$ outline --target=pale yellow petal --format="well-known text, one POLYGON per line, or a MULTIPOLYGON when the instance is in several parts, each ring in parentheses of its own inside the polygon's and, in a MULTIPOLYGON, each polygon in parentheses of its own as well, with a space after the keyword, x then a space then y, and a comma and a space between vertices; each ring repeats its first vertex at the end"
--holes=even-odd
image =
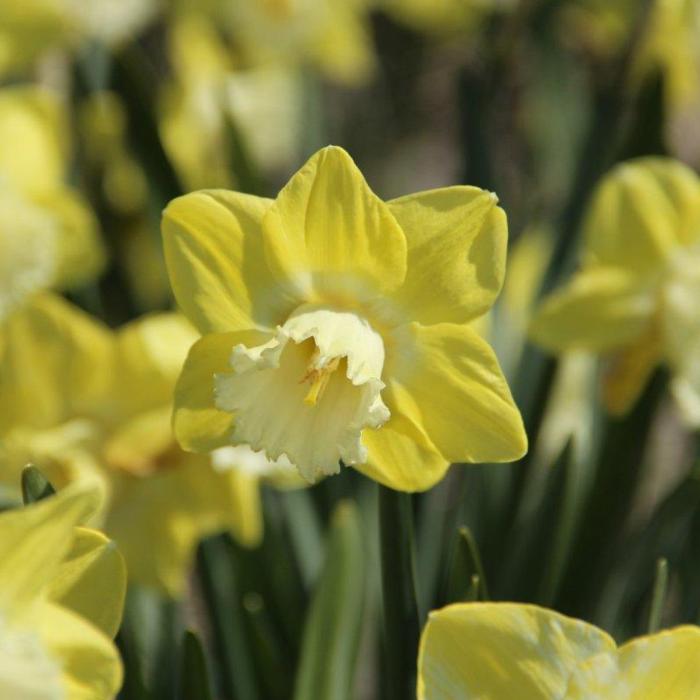
POLYGON ((230 529, 245 538, 245 544, 257 544, 261 533, 260 509, 255 500, 258 492, 232 481, 230 474, 217 472, 207 457, 182 454, 172 456, 162 469, 145 479, 124 474, 115 483, 115 496, 105 524, 105 531, 114 539, 125 558, 130 579, 155 588, 174 598, 183 595, 198 543, 204 536, 230 529))
POLYGON ((669 273, 669 280, 663 291, 662 335, 665 355, 673 374, 671 389, 676 399, 684 421, 691 427, 700 427, 700 331, 700 246, 696 245, 680 252, 674 260, 669 273))
POLYGON ((690 700, 700 696, 700 666, 697 662, 700 652, 700 627, 684 626, 632 640, 623 645, 616 654, 601 654, 590 659, 578 667, 572 676, 565 700, 678 700, 690 700))
POLYGON ((114 637, 118 631, 121 621, 126 590, 126 568, 122 557, 114 543, 98 531, 80 527, 75 530, 72 546, 53 577, 48 587, 48 594, 50 599, 86 619, 110 637, 114 637))
POLYGON ((206 335, 194 344, 188 355, 176 387, 174 398, 173 427, 176 438, 183 449, 195 452, 208 452, 223 445, 229 444, 232 432, 233 418, 230 413, 217 409, 214 402, 214 374, 229 371, 229 359, 234 346, 241 343, 251 346, 259 345, 267 340, 267 336, 259 332, 251 331, 247 332, 212 334, 206 335))
POLYGON ((449 462, 438 451, 421 426, 402 413, 396 403, 392 399, 391 392, 385 391, 383 395, 391 414, 390 420, 377 430, 366 429, 362 435, 362 441, 368 451, 368 461, 364 464, 355 465, 356 469, 376 481, 395 490, 407 492, 425 491, 443 478, 449 466, 449 462))
POLYGON ((562 698, 572 671, 576 664, 595 655, 615 648, 613 640, 602 631, 591 625, 536 606, 505 603, 468 603, 449 606, 431 614, 422 635, 418 663, 418 700, 546 700, 562 698))
POLYGON ((387 203, 405 233, 408 247, 407 273, 404 285, 393 295, 392 302, 399 305, 401 315, 428 325, 441 322, 464 323, 483 314, 491 307, 503 284, 507 239, 507 223, 505 214, 497 205, 497 198, 494 194, 475 187, 456 186, 405 196, 387 203))
POLYGON ((651 322, 646 329, 635 342, 620 349, 607 358, 603 376, 603 400, 608 411, 614 415, 624 415, 634 404, 646 385, 653 371, 663 358, 663 349, 662 340, 657 323, 651 322))
POLYGON ((105 700, 114 696, 121 686, 123 674, 122 665, 116 646, 102 631, 71 611, 54 604, 45 604, 41 611, 42 637, 52 657, 57 660, 61 667, 64 686, 66 690, 66 700, 105 700))
POLYGON ((113 377, 113 385, 110 392, 111 401, 117 404, 122 417, 130 418, 138 413, 159 409, 172 402, 175 385, 190 348, 199 337, 196 331, 183 316, 173 313, 159 313, 145 316, 120 328, 116 338, 116 367, 113 377))
POLYGON ((66 151, 65 135, 69 133, 67 113, 57 95, 46 89, 32 86, 5 88, 0 92, 0 140, 3 144, 0 154, 0 179, 10 184, 19 191, 33 195, 50 191, 62 182, 66 151))
POLYGON ((691 169, 672 159, 644 158, 619 165, 604 178, 595 195, 585 222, 585 259, 604 266, 616 266, 645 277, 661 266, 677 246, 698 233, 691 228, 696 221, 700 202, 700 182, 691 169))
POLYGON ((406 275, 406 237, 388 207, 370 189, 361 173, 348 154, 338 147, 327 147, 315 154, 292 178, 279 194, 263 221, 266 254, 273 276, 288 297, 319 301, 370 299, 400 286, 406 275))
POLYGON ((61 186, 35 200, 55 218, 57 235, 56 241, 57 268, 54 283, 55 287, 64 289, 79 286, 93 279, 101 272, 105 262, 105 251, 100 235, 99 226, 94 214, 85 200, 76 193, 61 186))
POLYGON ((527 441, 521 417, 493 352, 489 345, 470 328, 453 324, 439 324, 427 327, 411 323, 394 331, 395 350, 388 358, 385 377, 388 385, 393 391, 400 411, 423 429, 443 456, 451 462, 504 462, 519 459, 527 451, 527 441))
POLYGON ((111 333, 103 324, 59 297, 47 294, 35 298, 27 307, 13 314, 4 327, 5 346, 0 373, 0 425, 7 427, 17 424, 38 427, 52 427, 78 415, 85 417, 93 415, 104 408, 104 401, 112 376, 113 346, 111 333))
POLYGON ((577 273, 569 284, 546 298, 532 322, 530 333, 535 342, 552 351, 579 350, 599 352, 618 348, 635 341, 645 332, 655 311, 654 280, 647 280, 644 286, 632 276, 617 268, 602 268, 596 267, 577 273))
POLYGON ((187 317, 202 333, 244 330, 259 327, 272 327, 293 308, 282 307, 264 257, 260 227, 262 217, 271 205, 271 200, 223 190, 202 190, 174 199, 164 211, 162 226, 165 256, 172 287, 178 304, 187 317))
POLYGON ((77 486, 62 489, 58 494, 27 507, 0 513, 0 607, 6 616, 20 615, 54 576, 60 563, 72 546, 75 526, 85 521, 98 509, 100 502, 98 491, 77 486))

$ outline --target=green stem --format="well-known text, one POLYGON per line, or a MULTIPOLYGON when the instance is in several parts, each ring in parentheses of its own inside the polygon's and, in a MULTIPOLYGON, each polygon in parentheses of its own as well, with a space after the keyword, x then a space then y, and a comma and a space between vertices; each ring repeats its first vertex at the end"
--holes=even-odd
POLYGON ((214 635, 215 647, 219 669, 219 679, 222 686, 224 696, 236 700, 257 700, 259 696, 251 652, 246 634, 245 622, 234 573, 224 535, 203 541, 198 552, 198 569, 214 635))
POLYGON ((380 548, 384 613, 384 633, 386 673, 386 700, 406 700, 415 697, 416 665, 420 632, 419 613, 417 600, 413 530, 412 504, 410 495, 396 492, 380 485, 379 491, 380 548))
POLYGON ((661 619, 666 595, 668 579, 668 562, 664 557, 657 560, 656 571, 651 603, 647 630, 649 634, 653 633, 659 630, 661 623, 661 619))

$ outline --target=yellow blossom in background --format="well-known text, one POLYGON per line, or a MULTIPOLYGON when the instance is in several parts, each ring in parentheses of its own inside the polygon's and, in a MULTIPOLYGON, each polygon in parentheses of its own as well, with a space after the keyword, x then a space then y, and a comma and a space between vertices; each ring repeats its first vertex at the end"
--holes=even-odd
POLYGON ((233 187, 233 155, 236 147, 243 147, 247 156, 261 169, 266 170, 290 166, 297 158, 297 149, 301 128, 301 106, 300 79, 296 72, 282 65, 244 69, 237 65, 232 48, 226 45, 212 18, 201 12, 191 11, 174 16, 168 34, 169 57, 174 70, 174 79, 163 88, 160 101, 160 129, 164 145, 176 169, 184 188, 188 190, 206 187, 233 187), (240 143, 234 145, 234 131, 240 143))
POLYGON ((0 252, 0 321, 34 293, 48 287, 69 287, 84 283, 96 275, 103 262, 103 253, 94 216, 80 195, 65 184, 68 155, 68 117, 62 104, 55 94, 37 87, 13 87, 0 90, 0 252))
POLYGON ((377 5, 383 10, 399 21, 408 25, 417 31, 441 34, 451 34, 460 33, 475 27, 480 20, 495 12, 500 12, 512 9, 516 4, 518 0, 378 0, 377 5))
POLYGON ((545 300, 533 323, 532 334, 536 341, 553 351, 582 350, 603 354, 608 361, 605 380, 605 400, 612 413, 625 413, 641 392, 652 370, 660 363, 665 363, 673 374, 671 388, 686 421, 693 426, 700 426, 700 365, 697 361, 700 347, 700 182, 693 171, 670 159, 646 158, 619 165, 603 179, 595 195, 585 222, 582 266, 568 285, 545 300))
POLYGON ((79 0, 4 0, 0 5, 0 74, 11 71, 24 70, 31 62, 53 50, 79 50, 82 44, 89 40, 99 41, 110 45, 119 43, 129 38, 151 20, 161 4, 156 0, 90 0, 86 3, 79 0))
POLYGON ((374 58, 368 18, 369 0, 239 0, 233 4, 224 1, 218 4, 221 20, 230 32, 244 66, 298 66, 309 65, 318 69, 329 79, 346 84, 358 84, 368 81, 374 69, 374 58))
MULTIPOLYGON (((175 443, 170 426, 171 398, 174 384, 188 348, 197 335, 183 319, 173 314, 153 315, 131 323, 114 333, 57 297, 42 296, 9 319, 4 332, 5 347, 0 381, 0 471, 6 498, 17 497, 8 487, 18 485, 18 472, 28 460, 38 465, 59 489, 75 481, 94 484, 104 492, 106 502, 96 522, 116 541, 125 557, 131 579, 161 589, 174 596, 181 595, 199 538, 228 529, 243 545, 256 546, 262 535, 262 517, 259 490, 260 479, 267 476, 266 468, 245 454, 212 457, 184 453, 175 443)), ((272 465, 270 474, 277 476, 277 465, 272 465)))
POLYGON ((273 200, 222 190, 196 192, 173 200, 164 213, 163 227, 166 261, 178 305, 203 335, 190 352, 176 390, 174 421, 176 437, 185 449, 204 452, 227 445, 249 444, 272 459, 288 458, 309 481, 337 472, 341 461, 394 488, 411 491, 428 488, 442 478, 451 462, 511 461, 522 456, 527 444, 520 416, 491 348, 468 324, 489 310, 502 286, 508 225, 494 194, 472 187, 459 186, 414 194, 384 203, 372 192, 346 151, 330 146, 316 153, 273 200))
POLYGON ((126 571, 120 555, 112 543, 99 533, 79 526, 100 506, 97 491, 73 486, 56 495, 24 508, 0 513, 0 697, 15 700, 105 700, 114 696, 121 686, 122 670, 118 652, 111 640, 120 625, 126 584, 126 571))
POLYGON ((659 0, 653 6, 646 37, 639 62, 641 71, 655 68, 661 71, 664 81, 665 101, 668 118, 666 129, 669 141, 675 153, 695 164, 700 163, 700 131, 698 124, 700 113, 700 4, 695 0, 659 0))
POLYGON ((700 695, 700 668, 696 662, 700 651, 700 627, 686 626, 638 638, 618 647, 609 635, 592 625, 537 606, 511 603, 464 603, 452 605, 431 613, 421 639, 418 667, 418 700, 612 700, 691 700, 700 695))

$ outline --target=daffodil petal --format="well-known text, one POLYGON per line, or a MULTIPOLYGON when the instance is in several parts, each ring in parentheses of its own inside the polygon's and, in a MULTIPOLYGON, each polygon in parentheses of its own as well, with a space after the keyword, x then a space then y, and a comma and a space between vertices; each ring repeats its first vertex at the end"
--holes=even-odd
POLYGON ((536 342, 553 351, 578 350, 599 352, 618 348, 634 341, 646 331, 655 311, 656 301, 653 287, 641 286, 634 277, 617 268, 602 268, 597 267, 576 273, 571 283, 546 299, 535 316, 530 329, 531 336, 536 342))
POLYGON ((48 595, 51 600, 71 610, 92 623, 110 637, 114 637, 120 626, 126 589, 126 569, 123 559, 114 542, 110 541, 105 535, 95 530, 80 527, 75 530, 72 546, 48 586, 48 595))
POLYGON ((251 548, 256 547, 261 543, 263 535, 263 518, 262 503, 260 493, 260 478, 232 469, 221 475, 221 483, 217 483, 217 492, 214 496, 222 502, 222 506, 229 515, 229 521, 228 528, 235 539, 242 546, 251 548))
POLYGON ((505 603, 468 603, 449 606, 431 614, 422 635, 418 663, 418 700, 503 700, 511 698, 521 700, 550 700, 563 698, 571 672, 576 664, 602 652, 614 650, 614 642, 609 636, 594 626, 536 606, 505 603))
POLYGON ((4 326, 4 350, 0 375, 0 424, 4 429, 16 424, 38 427, 53 427, 78 415, 91 416, 99 409, 112 377, 113 346, 111 336, 107 328, 85 313, 57 296, 44 294, 37 297, 26 307, 12 315, 4 326))
POLYGON ((349 155, 338 147, 327 147, 315 154, 291 179, 262 219, 267 259, 280 288, 285 288, 289 297, 317 301, 370 298, 399 287, 404 280, 406 272, 406 238, 387 205, 373 193, 349 155))
POLYGON ((632 640, 620 647, 616 654, 603 654, 594 657, 579 666, 572 676, 565 700, 654 700, 661 698, 684 700, 697 697, 700 693, 700 668, 697 662, 700 652, 700 627, 684 626, 632 640))
POLYGON ((493 352, 489 345, 471 328, 454 324, 439 324, 427 327, 416 324, 409 324, 394 331, 395 352, 386 373, 388 386, 394 391, 398 409, 416 424, 421 425, 443 457, 451 462, 500 462, 518 460, 527 451, 527 441, 521 417, 493 352))
POLYGON ((101 700, 114 697, 121 686, 123 675, 122 665, 117 649, 111 640, 101 631, 71 611, 54 604, 47 603, 41 609, 42 638, 52 656, 61 666, 67 700, 101 700))
POLYGON ((96 490, 76 486, 64 489, 53 496, 25 508, 0 513, 0 607, 6 615, 20 614, 24 606, 29 604, 50 581, 58 569, 60 562, 72 546, 75 526, 84 521, 96 512, 101 501, 96 490))
POLYGON ((224 190, 204 190, 182 196, 172 201, 164 211, 162 227, 166 263, 177 303, 188 318, 202 333, 242 330, 258 327, 272 327, 295 307, 279 309, 280 300, 267 267, 262 246, 261 221, 272 200, 224 190))
POLYGON ((671 278, 664 289, 663 306, 664 312, 662 317, 663 327, 662 331, 667 359, 673 371, 671 389, 686 423, 692 427, 700 427, 700 364, 698 360, 700 354, 700 245, 679 252, 679 256, 673 261, 671 278))
POLYGON ((57 223, 57 255, 58 265, 54 286, 64 289, 79 286, 98 275, 105 263, 105 252, 100 236, 97 220, 85 201, 73 191, 62 187, 43 196, 37 201, 54 216, 57 223))
POLYGON ((384 396, 391 415, 389 421, 377 430, 364 430, 362 436, 362 441, 368 451, 368 459, 367 463, 354 466, 359 471, 376 481, 396 490, 407 492, 425 491, 443 478, 449 466, 449 462, 441 455, 423 429, 408 416, 402 414, 390 391, 385 391, 384 396))
POLYGON ((662 340, 656 323, 651 323, 643 334, 636 341, 612 354, 608 360, 603 377, 603 398, 607 410, 614 415, 624 415, 639 397, 652 373, 663 357, 662 340))
POLYGON ((110 394, 121 418, 131 419, 134 415, 148 411, 161 410, 172 401, 174 388, 189 350, 199 337, 192 325, 179 313, 162 313, 145 316, 120 328, 116 336, 116 367, 110 394))
POLYGON ((255 346, 265 343, 268 337, 264 334, 254 331, 205 335, 191 347, 176 387, 174 398, 173 428, 179 444, 186 450, 194 452, 207 452, 230 443, 233 423, 232 414, 216 408, 214 401, 214 374, 229 371, 229 360, 233 347, 239 344, 255 346))
POLYGON ((586 257, 596 264, 622 267, 643 277, 665 261, 676 246, 697 235, 693 228, 697 221, 698 207, 700 203, 700 181, 691 169, 674 159, 646 158, 625 163, 618 166, 604 178, 595 195, 584 226, 586 257))
POLYGON ((426 325, 442 322, 464 323, 485 313, 492 305, 501 289, 504 280, 507 241, 507 223, 505 213, 497 205, 497 197, 492 193, 475 187, 455 186, 410 195, 389 201, 388 206, 405 233, 408 247, 408 262, 405 282, 392 298, 411 319, 426 325))

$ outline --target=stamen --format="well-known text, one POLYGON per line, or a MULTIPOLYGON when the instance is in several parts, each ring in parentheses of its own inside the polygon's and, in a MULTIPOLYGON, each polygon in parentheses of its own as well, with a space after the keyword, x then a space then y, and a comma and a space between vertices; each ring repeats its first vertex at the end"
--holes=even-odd
POLYGON ((338 367, 341 359, 337 357, 332 360, 326 365, 320 368, 309 368, 301 381, 301 383, 311 380, 311 387, 303 400, 305 404, 315 406, 317 402, 322 396, 330 380, 331 375, 338 367))

